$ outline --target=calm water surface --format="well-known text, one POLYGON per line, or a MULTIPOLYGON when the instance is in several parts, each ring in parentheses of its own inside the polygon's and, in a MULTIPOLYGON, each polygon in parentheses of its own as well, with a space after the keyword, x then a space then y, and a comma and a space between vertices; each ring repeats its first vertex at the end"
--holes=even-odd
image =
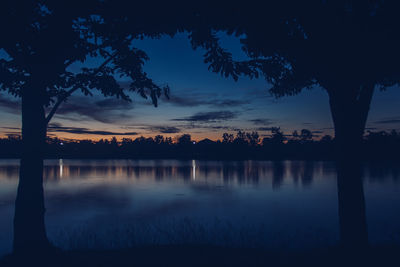
MULTIPOLYGON (((336 168, 334 162, 285 161, 281 162, 261 161, 137 160, 45 160, 44 181, 46 205, 46 224, 49 237, 56 245, 65 248, 90 248, 97 247, 112 248, 148 244, 189 243, 209 243, 223 245, 286 248, 305 248, 323 245, 336 245, 339 240, 338 200, 337 193, 336 168)), ((400 243, 400 168, 393 164, 363 166, 363 178, 369 234, 370 243, 400 243)), ((12 224, 19 169, 19 160, 0 160, 0 256, 10 251, 12 242, 12 224)))

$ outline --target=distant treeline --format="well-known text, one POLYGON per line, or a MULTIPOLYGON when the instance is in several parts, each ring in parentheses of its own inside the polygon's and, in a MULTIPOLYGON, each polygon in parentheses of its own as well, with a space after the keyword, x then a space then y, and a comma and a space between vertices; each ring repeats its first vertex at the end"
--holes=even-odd
MULTIPOLYGON (((139 137, 135 139, 124 138, 119 142, 114 136, 111 140, 103 139, 98 141, 88 140, 64 140, 56 138, 48 138, 45 152, 46 158, 182 158, 211 159, 334 159, 334 147, 335 140, 327 134, 318 140, 314 139, 311 131, 304 129, 299 133, 296 131, 289 135, 286 135, 276 127, 270 136, 261 138, 257 132, 247 132, 239 131, 235 134, 224 133, 221 140, 213 141, 208 138, 195 143, 189 134, 184 134, 174 138, 158 135, 154 137, 139 137)), ((400 159, 399 153, 400 149, 400 132, 393 130, 389 132, 384 131, 376 132, 369 132, 365 135, 361 149, 361 156, 366 159, 400 159)), ((0 158, 19 158, 22 151, 21 140, 19 136, 0 139, 0 158)))

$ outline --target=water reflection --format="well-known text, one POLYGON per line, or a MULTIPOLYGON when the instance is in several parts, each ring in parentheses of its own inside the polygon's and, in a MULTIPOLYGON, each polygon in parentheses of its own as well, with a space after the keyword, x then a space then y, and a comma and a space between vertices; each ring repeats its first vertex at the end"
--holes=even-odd
MULTIPOLYGON (((71 233, 85 227, 94 233, 112 227, 117 228, 123 225, 155 225, 164 232, 176 228, 164 222, 186 218, 209 225, 216 218, 251 235, 257 229, 263 233, 250 240, 273 246, 296 246, 337 244, 340 239, 347 244, 359 244, 367 240, 367 219, 370 238, 373 243, 383 239, 400 237, 400 217, 396 212, 400 205, 399 167, 395 165, 359 165, 360 172, 339 168, 334 162, 290 161, 251 161, 151 160, 71 160, 62 159, 45 161, 43 173, 46 202, 46 226, 51 240, 61 247, 66 246, 64 241, 76 238, 71 233), (67 237, 60 238, 60 232, 66 233, 67 237), (362 180, 365 187, 366 210, 362 180)), ((1 160, 0 165, 0 216, 5 219, 0 224, 0 254, 10 248, 12 218, 11 214, 19 172, 19 161, 1 160)), ((148 235, 139 240, 149 240, 148 235)))
MULTIPOLYGON (((296 185, 300 181, 303 186, 310 185, 314 179, 314 175, 323 173, 332 174, 324 169, 331 167, 321 162, 288 161, 284 162, 279 161, 273 162, 252 161, 222 162, 215 161, 211 162, 195 160, 187 161, 151 161, 117 161, 116 165, 114 161, 88 161, 66 160, 60 159, 56 161, 52 160, 46 161, 44 168, 44 177, 45 181, 59 181, 62 179, 87 179, 95 177, 101 177, 109 179, 154 179, 158 181, 162 181, 166 179, 191 180, 196 181, 197 179, 206 180, 210 178, 214 179, 221 179, 226 183, 251 184, 256 185, 260 182, 270 181, 274 189, 279 189, 286 179, 291 179, 296 185)), ((12 165, 0 164, 0 179, 18 179, 19 165, 12 165)))
POLYGON ((348 249, 364 249, 368 244, 368 235, 366 213, 364 191, 362 181, 362 170, 359 162, 338 162, 338 174, 337 178, 338 190, 339 219, 340 227, 341 245, 348 249))
POLYGON ((59 159, 59 175, 61 179, 63 176, 63 160, 61 159, 59 159))
MULTIPOLYGON (((271 183, 273 189, 278 189, 286 183, 304 187, 311 186, 315 177, 319 178, 336 176, 337 172, 335 163, 329 162, 295 161, 277 161, 273 162, 263 161, 207 161, 193 160, 187 161, 165 160, 99 160, 95 161, 85 160, 84 161, 59 159, 45 161, 44 172, 44 181, 58 182, 62 179, 88 179, 92 178, 115 179, 154 179, 161 182, 166 179, 171 179, 187 181, 194 181, 199 180, 211 182, 219 179, 226 184, 246 184, 271 183)), ((375 182, 384 183, 387 178, 395 182, 400 181, 400 168, 378 164, 361 166, 364 174, 362 178, 371 183, 375 182)), ((14 160, 3 160, 0 164, 0 180, 9 179, 18 179, 19 171, 19 162, 14 160)))
POLYGON ((196 180, 196 161, 194 160, 192 160, 192 179, 195 180, 196 180))

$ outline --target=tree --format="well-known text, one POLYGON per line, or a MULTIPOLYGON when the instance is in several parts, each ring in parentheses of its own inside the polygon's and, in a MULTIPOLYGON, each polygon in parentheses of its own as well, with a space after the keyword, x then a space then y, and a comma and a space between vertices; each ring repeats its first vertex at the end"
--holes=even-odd
POLYGON ((274 144, 279 145, 283 143, 284 140, 285 142, 285 137, 283 133, 280 129, 279 127, 274 127, 271 131, 272 135, 270 139, 270 143, 274 144))
POLYGON ((302 141, 309 141, 311 140, 313 136, 311 131, 307 129, 302 129, 301 132, 300 137, 302 141))
POLYGON ((154 137, 154 142, 159 145, 164 143, 164 137, 162 135, 158 135, 154 137))
POLYGON ((325 135, 321 138, 320 142, 321 140, 321 143, 330 143, 332 141, 332 137, 329 135, 325 135))
POLYGON ((292 136, 293 140, 297 141, 300 137, 297 131, 298 130, 294 130, 292 133, 292 136))
POLYGON ((244 35, 241 40, 244 49, 250 58, 247 63, 257 69, 272 86, 270 92, 277 97, 299 94, 302 90, 318 86, 327 91, 335 133, 335 141, 338 154, 338 177, 340 230, 342 244, 349 249, 365 248, 368 242, 361 168, 359 160, 359 148, 363 137, 374 90, 381 89, 400 84, 400 75, 397 65, 400 59, 400 37, 397 22, 399 5, 398 1, 377 0, 367 1, 345 0, 319 0, 303 1, 286 0, 270 2, 265 1, 263 5, 246 2, 245 6, 240 6, 241 14, 232 31, 244 35))
MULTIPOLYGON (((18 1, 6 0, 1 2, 0 10, 0 33, 8 38, 1 38, 0 49, 6 53, 5 57, 0 58, 0 89, 22 99, 22 137, 24 141, 25 152, 36 156, 41 154, 47 127, 60 105, 76 92, 80 91, 85 95, 92 95, 95 89, 107 97, 115 97, 130 101, 129 91, 135 92, 145 98, 150 97, 156 107, 157 99, 163 93, 168 97, 169 87, 156 85, 143 70, 143 64, 148 58, 145 52, 133 46, 135 40, 146 37, 157 38, 163 35, 173 35, 179 31, 188 31, 193 48, 201 47, 205 48, 204 61, 209 64, 211 70, 237 79, 238 65, 231 62, 230 54, 221 48, 215 35, 206 19, 218 16, 211 8, 211 2, 206 5, 194 5, 177 1, 148 1, 134 4, 121 0, 89 0, 84 2, 75 0, 67 1, 33 0, 18 1), (129 87, 124 87, 118 82, 121 78, 130 81, 129 87), (89 59, 95 59, 98 65, 85 64, 89 59), (81 66, 79 71, 71 70, 71 66, 81 66)), ((241 72, 245 72, 247 66, 241 64, 241 72)), ((217 12, 221 12, 224 5, 218 6, 217 12)))
MULTIPOLYGON (((335 143, 338 160, 338 175, 339 205, 341 240, 345 247, 354 249, 366 247, 368 240, 365 218, 365 206, 361 178, 360 149, 374 91, 379 89, 383 90, 390 86, 399 85, 400 77, 397 65, 400 59, 400 30, 397 22, 399 3, 394 0, 376 0, 368 1, 346 0, 316 0, 306 1, 285 0, 281 1, 247 1, 243 4, 231 5, 230 15, 210 20, 217 28, 241 37, 242 47, 250 58, 246 63, 242 62, 238 66, 247 65, 251 76, 257 77, 258 73, 262 74, 271 86, 270 92, 277 97, 299 94, 302 90, 318 86, 326 90, 329 97, 329 102, 335 133, 335 143)), ((249 74, 236 67, 238 74, 249 74)), ((221 57, 230 60, 232 57, 221 57)))
MULTIPOLYGON (((20 181, 18 186, 14 222, 14 253, 34 253, 47 250, 51 247, 47 239, 44 223, 43 170, 43 153, 47 132, 47 127, 60 105, 73 94, 79 91, 85 95, 92 95, 95 90, 107 97, 116 97, 129 101, 130 97, 127 91, 136 92, 144 98, 150 97, 155 107, 162 92, 168 97, 169 87, 156 85, 143 70, 143 64, 148 58, 145 52, 133 46, 133 41, 146 37, 157 38, 164 34, 173 35, 177 32, 197 27, 199 19, 190 4, 165 1, 152 1, 134 2, 118 0, 59 1, 41 0, 5 0, 0 2, 0 53, 0 90, 21 98, 22 122, 22 143, 23 151, 20 168, 20 181), (129 87, 124 87, 119 83, 119 79, 130 80, 129 87), (99 64, 85 64, 90 60, 99 64), (180 21, 172 19, 180 17, 180 21)), ((212 65, 213 70, 220 67, 219 63, 213 64, 215 55, 222 54, 211 35, 203 35, 200 29, 191 34, 192 46, 198 46, 196 39, 203 38, 208 39, 202 45, 207 51, 205 60, 212 65)))
POLYGON ((222 140, 223 138, 222 142, 226 144, 230 144, 233 143, 234 139, 234 138, 233 134, 223 133, 222 140))
MULTIPOLYGON (((272 86, 269 91, 277 97, 299 94, 304 88, 321 87, 328 93, 335 134, 335 141, 343 151, 340 156, 348 156, 357 151, 362 139, 374 90, 383 89, 399 83, 400 77, 397 65, 400 59, 400 38, 397 20, 398 1, 377 0, 367 1, 345 0, 317 0, 305 1, 286 0, 282 1, 250 1, 230 8, 229 13, 219 20, 215 18, 209 20, 216 28, 240 36, 243 47, 249 58, 246 63, 252 76, 258 76, 251 71, 257 70, 272 86)), ((237 68, 242 75, 247 73, 237 68)))
POLYGON ((249 144, 252 146, 257 146, 260 141, 259 135, 258 132, 254 132, 250 133, 246 133, 246 139, 247 139, 249 144))
MULTIPOLYGON (((181 14, 182 21, 173 20, 181 10, 177 6, 184 7, 182 3, 174 3, 166 1, 151 1, 135 2, 114 0, 62 1, 38 0, 5 0, 0 2, 0 33, 3 37, 0 41, 0 90, 21 98, 22 122, 22 140, 23 152, 21 162, 21 171, 16 204, 14 223, 14 252, 46 251, 50 246, 47 239, 44 225, 43 170, 43 153, 48 125, 59 107, 73 94, 79 91, 85 95, 92 95, 95 90, 106 97, 115 97, 130 101, 129 92, 135 92, 145 98, 150 98, 155 106, 162 93, 168 96, 169 87, 156 85, 143 70, 143 64, 148 58, 145 52, 134 47, 134 40, 146 37, 157 38, 164 34, 173 35, 178 31, 193 28, 197 19, 190 7, 185 7, 188 16, 181 14), (129 85, 125 87, 118 81, 122 79, 129 80, 129 85), (86 64, 89 60, 99 64, 86 64)), ((214 38, 204 45, 211 54, 216 48, 214 38)), ((193 46, 196 46, 195 35, 192 35, 193 46)))
POLYGON ((177 138, 177 142, 178 144, 183 146, 187 146, 192 144, 191 137, 191 135, 189 134, 184 134, 182 135, 177 138))

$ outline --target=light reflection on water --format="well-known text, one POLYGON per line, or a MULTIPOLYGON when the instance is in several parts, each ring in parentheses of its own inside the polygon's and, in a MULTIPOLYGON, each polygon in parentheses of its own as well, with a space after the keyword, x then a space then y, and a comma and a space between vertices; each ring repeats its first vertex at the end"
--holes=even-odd
MULTIPOLYGON (((219 237, 232 245, 262 245, 276 247, 301 247, 336 244, 339 238, 336 175, 335 163, 330 162, 292 161, 275 162, 267 161, 132 160, 64 160, 45 160, 44 181, 46 204, 46 222, 49 238, 59 246, 68 248, 89 246, 94 236, 106 246, 121 240, 121 245, 133 243, 132 238, 136 243, 169 242, 220 242, 219 237)), ((394 164, 364 166, 364 186, 370 242, 398 242, 400 238, 400 216, 398 212, 400 205, 400 168, 394 164)), ((0 160, 0 238, 0 255, 11 249, 13 209, 19 172, 19 160, 0 160)))

